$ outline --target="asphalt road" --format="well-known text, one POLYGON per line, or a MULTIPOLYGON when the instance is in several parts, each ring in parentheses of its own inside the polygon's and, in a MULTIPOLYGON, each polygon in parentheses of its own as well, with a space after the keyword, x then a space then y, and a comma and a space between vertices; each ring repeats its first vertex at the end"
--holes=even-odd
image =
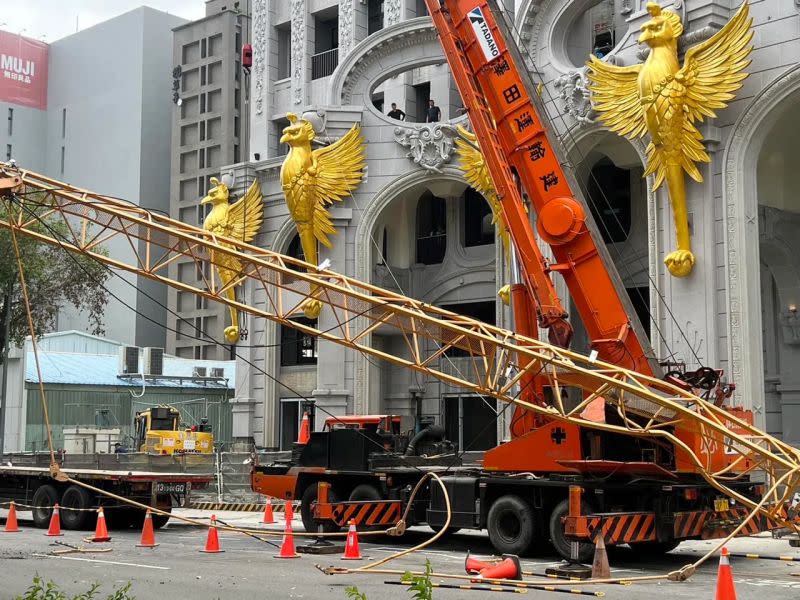
MULTIPOLYGON (((44 537, 44 531, 22 522, 23 533, 0 533, 0 600, 22 595, 36 574, 53 581, 70 594, 85 592, 94 581, 102 584, 103 597, 115 587, 132 581, 131 594, 140 599, 192 599, 334 598, 346 599, 345 587, 356 584, 369 600, 409 599, 411 595, 402 587, 383 584, 386 579, 398 580, 398 576, 364 574, 326 575, 315 568, 315 564, 355 568, 368 561, 343 561, 337 556, 306 556, 291 560, 274 559, 277 549, 258 540, 231 533, 220 533, 222 554, 201 554, 207 535, 206 529, 171 524, 156 533, 157 549, 137 548, 139 531, 111 531, 112 541, 106 544, 84 544, 85 532, 66 531, 59 541, 94 548, 112 548, 108 553, 53 556, 53 538, 44 537)), ((756 600, 800 598, 800 569, 800 563, 761 560, 733 559, 738 600, 756 600)), ((608 599, 631 600, 671 599, 702 600, 713 599, 718 561, 712 558, 687 583, 655 582, 630 585, 585 586, 580 589, 603 591, 608 599)), ((410 554, 383 566, 401 570, 422 568, 427 555, 437 572, 462 574, 465 550, 483 558, 493 553, 485 535, 460 532, 422 553, 410 554)), ((627 547, 610 551, 612 575, 627 577, 664 573, 688 564, 712 547, 709 542, 690 542, 654 562, 641 562, 627 547)), ((422 529, 408 532, 401 542, 390 544, 384 539, 361 537, 362 555, 376 560, 425 540, 431 534, 422 529)), ((789 547, 787 541, 749 538, 733 541, 731 551, 800 556, 800 551, 789 547)), ((525 570, 540 572, 557 561, 553 555, 528 557, 522 561, 525 570)), ((435 589, 434 599, 485 597, 489 592, 435 589)), ((248 526, 257 520, 257 516, 228 513, 225 521, 248 526)), ((559 593, 529 590, 526 597, 556 600, 569 597, 559 593)), ((545 583, 569 589, 576 586, 551 580, 545 583)), ((277 544, 281 538, 270 538, 277 544)))

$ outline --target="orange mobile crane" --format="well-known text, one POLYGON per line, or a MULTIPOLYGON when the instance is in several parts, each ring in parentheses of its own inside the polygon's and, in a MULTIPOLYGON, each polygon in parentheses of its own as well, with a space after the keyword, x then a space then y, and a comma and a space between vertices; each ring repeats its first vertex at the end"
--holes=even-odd
POLYGON ((452 499, 451 528, 486 529, 498 551, 519 553, 548 538, 561 555, 570 556, 573 540, 580 540, 579 559, 589 555, 592 538, 602 531, 608 544, 632 543, 643 551, 663 551, 684 540, 758 531, 780 526, 797 530, 792 498, 800 483, 800 451, 754 428, 750 413, 705 400, 686 381, 660 378, 614 274, 592 232, 591 219, 561 166, 558 148, 550 143, 521 60, 493 4, 471 0, 427 1, 498 191, 520 265, 513 306, 518 332, 497 328, 306 263, 155 214, 128 203, 89 192, 0 162, 0 228, 92 257, 105 264, 232 306, 255 317, 268 319, 516 407, 513 439, 474 460, 454 453, 440 430, 429 428, 409 439, 396 431, 393 418, 355 419, 347 426, 312 433, 308 444, 296 447, 289 462, 252 466, 252 489, 275 497, 301 499, 305 527, 335 529, 351 518, 366 526, 393 523, 408 509, 407 524, 426 523, 437 529, 448 521, 444 496, 435 485, 422 490, 409 507, 410 492, 427 470, 440 473, 452 499), (597 353, 586 357, 565 348, 571 329, 549 279, 551 271, 564 275, 597 353), (171 265, 183 260, 200 266, 228 254, 242 265, 238 276, 223 286, 205 275, 197 283, 176 281, 169 273, 171 265), (532 200, 541 237, 551 244, 557 262, 545 264, 523 209, 512 167, 532 200), (336 326, 325 330, 293 319, 311 297, 322 302, 336 326), (391 354, 367 345, 368 334, 378 328, 405 341, 404 353, 391 354), (229 287, 246 281, 264 293, 266 302, 255 306, 227 294, 229 287), (106 256, 100 245, 120 237, 133 252, 126 262, 106 256), (457 347, 470 365, 457 375, 441 364, 440 358, 457 347), (535 339, 536 324, 549 327, 552 344, 535 339), (476 33, 491 37, 488 56, 476 33), (60 222, 56 231, 46 225, 47 220, 60 222))

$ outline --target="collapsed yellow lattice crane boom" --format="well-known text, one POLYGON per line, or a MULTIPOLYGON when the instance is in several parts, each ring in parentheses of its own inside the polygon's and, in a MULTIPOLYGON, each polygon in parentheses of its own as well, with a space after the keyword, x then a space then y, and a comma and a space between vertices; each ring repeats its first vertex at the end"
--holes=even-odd
POLYGON ((800 450, 765 433, 729 411, 666 382, 465 317, 271 251, 217 235, 113 198, 100 195, 0 162, 1 227, 72 252, 87 255, 112 268, 124 270, 226 304, 252 316, 264 318, 483 395, 491 396, 549 417, 585 427, 641 437, 660 438, 674 445, 687 472, 697 473, 719 491, 789 527, 796 527, 786 516, 784 508, 800 485, 800 450), (583 389, 583 400, 569 408, 557 392, 551 405, 543 406, 519 400, 519 383, 527 373, 546 378, 555 391, 567 386, 583 389), (196 284, 179 281, 171 274, 178 262, 202 263, 235 257, 242 270, 223 287, 204 274, 196 284), (730 481, 754 471, 763 471, 773 485, 760 506, 727 485, 730 481), (309 299, 320 300, 336 325, 325 331, 295 320, 309 299), (392 332, 405 342, 405 355, 387 353, 367 345, 370 332, 392 332), (600 397, 619 415, 621 424, 598 423, 581 416, 588 404, 600 397), (452 347, 467 352, 469 366, 456 375, 440 368, 439 358, 452 347), (227 295, 228 288, 246 282, 266 298, 258 307, 227 295), (105 255, 101 246, 113 239, 124 239, 132 251, 128 262, 105 255), (709 450, 725 444, 729 458, 723 465, 714 458, 720 455, 709 450), (679 432, 691 431, 695 444, 679 432), (47 223, 61 223, 57 230, 47 223))

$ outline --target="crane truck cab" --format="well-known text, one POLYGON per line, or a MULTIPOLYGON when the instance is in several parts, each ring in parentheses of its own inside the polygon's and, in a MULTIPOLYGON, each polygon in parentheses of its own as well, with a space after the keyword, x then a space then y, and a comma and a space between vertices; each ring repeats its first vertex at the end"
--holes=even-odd
POLYGON ((179 410, 171 406, 162 405, 136 412, 135 421, 134 447, 138 451, 153 454, 161 454, 168 455, 182 453, 192 453, 207 454, 213 452, 213 435, 206 420, 202 420, 200 426, 181 427, 179 410))

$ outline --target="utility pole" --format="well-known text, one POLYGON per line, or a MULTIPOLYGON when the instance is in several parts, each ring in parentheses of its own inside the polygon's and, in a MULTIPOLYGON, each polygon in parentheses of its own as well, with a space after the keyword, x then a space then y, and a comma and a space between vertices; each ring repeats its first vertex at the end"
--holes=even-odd
POLYGON ((2 365, 3 371, 0 386, 0 396, 2 399, 0 402, 0 455, 2 455, 4 450, 5 434, 5 420, 7 400, 8 374, 8 361, 10 346, 10 342, 11 300, 13 296, 13 282, 10 282, 3 298, 3 324, 2 365))

